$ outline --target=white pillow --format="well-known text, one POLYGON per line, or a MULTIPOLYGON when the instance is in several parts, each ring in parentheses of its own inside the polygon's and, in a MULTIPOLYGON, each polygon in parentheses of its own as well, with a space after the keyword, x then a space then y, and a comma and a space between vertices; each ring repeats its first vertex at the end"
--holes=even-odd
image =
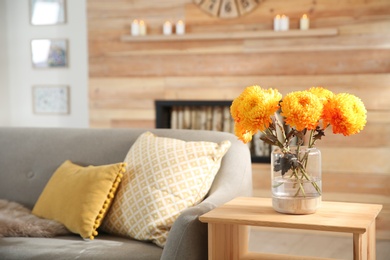
POLYGON ((129 237, 140 240, 152 241, 163 248, 166 241, 170 228, 182 211, 201 202, 207 194, 220 167, 221 160, 231 145, 230 141, 224 141, 219 144, 211 142, 188 142, 170 138, 158 137, 148 131, 140 136, 130 149, 125 159, 127 170, 123 177, 112 205, 102 225, 103 230, 110 233, 129 237))

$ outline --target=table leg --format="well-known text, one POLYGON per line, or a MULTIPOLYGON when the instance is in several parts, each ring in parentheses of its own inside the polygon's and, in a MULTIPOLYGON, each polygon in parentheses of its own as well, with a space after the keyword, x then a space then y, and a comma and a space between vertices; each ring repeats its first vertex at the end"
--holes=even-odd
POLYGON ((353 259, 356 260, 367 260, 367 232, 363 234, 355 233, 353 235, 353 259))
POLYGON ((376 225, 375 220, 374 220, 368 229, 367 234, 368 238, 367 236, 367 256, 368 260, 375 260, 376 258, 376 225))
POLYGON ((248 252, 248 243, 249 235, 247 226, 222 224, 208 223, 208 236, 209 256, 209 260, 239 260, 242 256, 248 252))

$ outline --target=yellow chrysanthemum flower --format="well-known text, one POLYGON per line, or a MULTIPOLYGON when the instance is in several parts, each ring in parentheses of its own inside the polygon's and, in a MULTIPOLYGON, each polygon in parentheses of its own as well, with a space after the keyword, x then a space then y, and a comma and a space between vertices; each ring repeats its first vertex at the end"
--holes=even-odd
POLYGON ((249 140, 246 136, 250 134, 253 135, 258 131, 262 131, 269 127, 269 124, 272 122, 271 117, 279 108, 279 102, 283 96, 275 89, 264 89, 259 86, 255 85, 246 88, 233 102, 230 108, 230 111, 236 125, 236 134, 241 139, 249 140))
POLYGON ((306 129, 311 130, 315 129, 318 124, 322 114, 323 104, 319 98, 314 94, 307 91, 298 91, 287 94, 283 99, 281 105, 282 112, 281 114, 285 119, 285 123, 289 125, 299 131, 306 129))
MULTIPOLYGON (((271 89, 265 90, 258 86, 252 86, 246 88, 232 103, 230 111, 235 123, 235 135, 245 143, 249 142, 258 131, 262 132, 260 139, 267 144, 278 147, 284 155, 274 161, 272 171, 281 173, 282 178, 286 172, 290 172, 290 178, 309 180, 320 196, 322 192, 321 188, 311 176, 306 168, 308 164, 308 153, 301 157, 290 149, 290 145, 296 145, 291 141, 296 138, 298 148, 304 144, 311 148, 315 146, 316 141, 323 138, 325 129, 331 125, 335 134, 340 133, 347 136, 360 132, 366 124, 366 110, 362 101, 354 95, 343 93, 337 95, 328 90, 321 87, 313 87, 308 90, 292 92, 287 95, 281 101, 282 95, 276 90, 271 89), (284 122, 281 122, 275 112, 280 108, 281 114, 284 118, 284 122), (305 135, 309 131, 308 144, 305 144, 305 135), (286 130, 283 123, 292 127, 286 130), (320 122, 324 123, 321 127, 320 122)), ((303 185, 295 185, 299 188, 294 192, 296 197, 301 193, 306 197, 303 185)))
POLYGON ((341 93, 336 95, 325 105, 324 110, 324 115, 323 117, 324 123, 329 124, 332 126, 333 133, 337 134, 340 133, 346 136, 358 133, 363 129, 366 123, 367 111, 362 101, 357 97, 351 94, 345 93, 341 93))
POLYGON ((318 86, 319 87, 312 87, 307 91, 317 96, 323 104, 327 103, 329 100, 333 98, 334 94, 334 93, 329 90, 326 89, 322 87, 318 86))

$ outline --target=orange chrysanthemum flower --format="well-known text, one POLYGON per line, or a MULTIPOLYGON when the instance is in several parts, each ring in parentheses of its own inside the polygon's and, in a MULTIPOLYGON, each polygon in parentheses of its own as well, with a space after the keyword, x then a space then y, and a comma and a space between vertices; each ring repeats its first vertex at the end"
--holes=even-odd
POLYGON ((244 141, 242 142, 247 143, 251 141, 252 140, 252 136, 258 131, 254 132, 251 132, 245 129, 241 124, 236 122, 234 128, 235 135, 237 136, 239 140, 244 141))
POLYGON ((336 95, 325 105, 323 119, 325 124, 330 124, 332 127, 333 133, 337 134, 340 133, 346 136, 358 133, 363 129, 366 123, 366 115, 367 111, 362 101, 357 97, 351 94, 341 93, 336 95))
POLYGON ((270 123, 272 122, 271 117, 279 108, 279 102, 283 96, 275 89, 263 89, 259 86, 250 86, 245 89, 233 102, 230 108, 231 114, 235 122, 236 135, 243 141, 248 140, 250 141, 247 135, 252 135, 269 127, 270 123))
MULTIPOLYGON (((334 97, 334 93, 324 88, 319 86, 320 87, 313 87, 308 90, 311 94, 312 93, 318 97, 322 103, 324 105, 329 102, 329 100, 333 98, 334 97)), ((323 128, 326 128, 326 124, 323 124, 323 128)), ((322 116, 320 117, 323 117, 323 113, 322 116)))
POLYGON ((320 119, 322 114, 323 104, 319 98, 314 94, 307 91, 298 91, 287 94, 283 99, 281 105, 282 112, 281 114, 285 119, 285 123, 295 128, 299 131, 306 129, 311 130, 315 129, 320 119))

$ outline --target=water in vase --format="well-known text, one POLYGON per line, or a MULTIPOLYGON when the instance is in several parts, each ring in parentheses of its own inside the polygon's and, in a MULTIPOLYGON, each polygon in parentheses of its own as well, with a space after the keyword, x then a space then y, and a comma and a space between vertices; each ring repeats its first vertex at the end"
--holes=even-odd
POLYGON ((307 180, 301 180, 299 185, 296 179, 291 179, 287 177, 275 177, 272 182, 273 206, 275 210, 282 213, 297 214, 309 214, 313 213, 320 207, 321 201, 321 195, 316 189, 322 190, 322 183, 321 178, 312 177, 311 181, 307 180), (304 192, 303 194, 302 189, 304 192))

